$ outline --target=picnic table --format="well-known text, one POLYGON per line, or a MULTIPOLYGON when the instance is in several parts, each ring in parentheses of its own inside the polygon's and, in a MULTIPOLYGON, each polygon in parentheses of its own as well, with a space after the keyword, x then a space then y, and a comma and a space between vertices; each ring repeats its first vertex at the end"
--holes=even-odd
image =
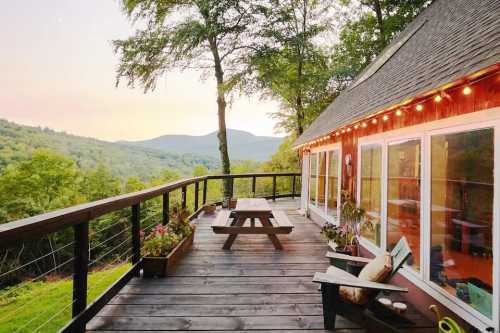
POLYGON ((276 235, 279 234, 287 234, 292 231, 293 225, 284 211, 280 210, 272 210, 266 199, 254 198, 248 198, 246 199, 238 199, 235 210, 222 210, 212 224, 213 231, 218 234, 228 234, 229 236, 223 246, 223 249, 229 250, 236 238, 240 234, 266 234, 274 245, 275 249, 279 250, 284 249, 276 235), (256 220, 260 221, 260 225, 256 223, 256 220), (250 223, 246 223, 248 219, 250 223))

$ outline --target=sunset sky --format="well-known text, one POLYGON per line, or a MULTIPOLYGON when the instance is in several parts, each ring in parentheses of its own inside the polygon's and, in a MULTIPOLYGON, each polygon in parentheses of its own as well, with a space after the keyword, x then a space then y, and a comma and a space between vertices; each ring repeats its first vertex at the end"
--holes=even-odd
MULTIPOLYGON (((114 87, 117 58, 112 51, 111 40, 129 36, 133 30, 130 23, 120 10, 117 0, 46 0, 10 1, 0 12, 0 38, 2 46, 0 54, 0 118, 23 124, 48 127, 74 134, 109 140, 133 140, 150 138, 165 134, 183 134, 202 135, 217 129, 217 117, 213 82, 211 77, 203 83, 196 72, 173 72, 161 79, 155 92, 146 94, 139 88, 132 90, 123 85, 118 88, 114 87)), ((266 114, 279 108, 277 103, 260 101, 256 99, 238 98, 228 113, 228 127, 250 131, 258 135, 274 135, 274 121, 266 114)))

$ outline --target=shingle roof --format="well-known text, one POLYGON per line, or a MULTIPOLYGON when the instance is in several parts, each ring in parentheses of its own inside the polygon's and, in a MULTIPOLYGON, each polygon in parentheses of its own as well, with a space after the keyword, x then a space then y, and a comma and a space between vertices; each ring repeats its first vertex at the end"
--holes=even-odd
POLYGON ((481 69, 500 62, 500 0, 436 0, 419 15, 358 77, 349 88, 342 92, 295 142, 294 147, 331 132, 340 127, 418 95, 459 79, 481 69), (388 58, 385 62, 377 60, 383 58, 388 58))

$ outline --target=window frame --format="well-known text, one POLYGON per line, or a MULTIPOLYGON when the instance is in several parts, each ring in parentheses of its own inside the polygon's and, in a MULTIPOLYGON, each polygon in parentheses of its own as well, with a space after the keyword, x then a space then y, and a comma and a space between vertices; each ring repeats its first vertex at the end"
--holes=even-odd
POLYGON ((381 244, 380 248, 371 242, 363 238, 359 241, 365 248, 374 254, 383 253, 387 243, 387 185, 388 147, 387 142, 398 141, 421 137, 421 198, 420 219, 421 227, 420 252, 421 256, 419 273, 407 267, 401 268, 401 274, 411 282, 454 312, 465 320, 483 330, 488 327, 500 328, 500 169, 500 106, 490 109, 434 121, 359 138, 357 150, 358 157, 357 168, 357 202, 360 203, 360 171, 361 163, 360 154, 362 146, 378 143, 382 144, 382 171, 381 244), (492 319, 487 317, 430 280, 430 262, 429 258, 431 241, 431 214, 430 210, 431 190, 431 137, 437 135, 457 133, 483 129, 492 127, 494 139, 494 179, 492 240, 493 248, 493 288, 492 319))

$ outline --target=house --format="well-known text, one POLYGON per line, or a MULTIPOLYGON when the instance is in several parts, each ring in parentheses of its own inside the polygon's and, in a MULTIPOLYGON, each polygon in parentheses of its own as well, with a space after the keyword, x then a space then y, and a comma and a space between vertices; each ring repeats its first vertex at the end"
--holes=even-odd
POLYGON ((339 223, 341 190, 347 191, 366 212, 373 222, 373 228, 364 232, 360 242, 364 255, 374 255, 390 249, 403 235, 408 239, 413 255, 409 264, 397 278, 397 283, 409 286, 408 300, 424 306, 438 302, 457 318, 482 331, 490 327, 500 330, 500 33, 500 0, 436 0, 427 8, 359 75, 294 143, 302 158, 302 207, 315 222, 339 223))

